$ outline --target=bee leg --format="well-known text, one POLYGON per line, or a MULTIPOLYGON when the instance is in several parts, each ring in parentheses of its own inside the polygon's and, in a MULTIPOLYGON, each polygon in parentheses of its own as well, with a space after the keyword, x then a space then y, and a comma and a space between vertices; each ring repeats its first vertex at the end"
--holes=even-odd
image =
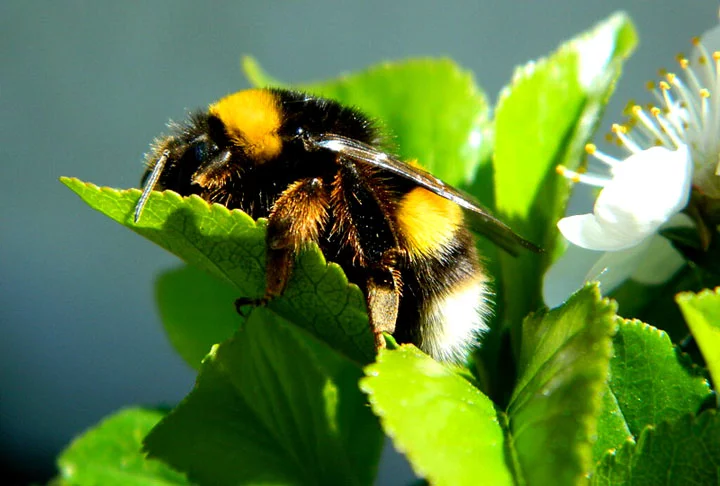
POLYGON ((291 275, 296 254, 309 243, 318 241, 319 235, 328 218, 327 208, 330 198, 320 178, 305 178, 293 183, 283 192, 274 204, 268 219, 266 242, 267 246, 266 286, 264 298, 259 299, 260 303, 266 303, 284 292, 291 275))
POLYGON ((386 343, 382 332, 393 334, 395 330, 399 306, 400 294, 399 284, 392 269, 388 268, 385 271, 375 272, 367 279, 367 299, 368 311, 371 327, 375 337, 375 343, 377 349, 385 348, 386 343))
POLYGON ((247 308, 251 306, 254 307, 265 305, 267 303, 262 299, 255 299, 242 297, 235 300, 235 307, 238 314, 244 318, 248 317, 251 310, 247 308))
POLYGON ((344 208, 333 212, 337 217, 333 231, 344 236, 348 244, 356 253, 357 266, 365 270, 365 280, 367 304, 371 330, 374 335, 377 349, 385 347, 383 332, 394 333, 399 308, 402 285, 398 268, 403 261, 392 214, 394 210, 392 194, 385 189, 386 184, 382 177, 372 168, 340 156, 338 160, 340 169, 333 182, 332 200, 334 208, 344 208))

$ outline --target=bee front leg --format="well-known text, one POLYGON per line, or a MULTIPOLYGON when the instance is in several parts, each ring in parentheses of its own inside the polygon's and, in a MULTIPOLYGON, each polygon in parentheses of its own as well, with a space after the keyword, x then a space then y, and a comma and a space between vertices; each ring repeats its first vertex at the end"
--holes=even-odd
POLYGON ((330 198, 320 178, 309 178, 299 180, 288 186, 276 201, 269 215, 266 239, 267 250, 266 287, 264 296, 260 299, 241 298, 236 301, 236 307, 241 314, 240 307, 248 305, 263 305, 284 292, 291 275, 295 257, 302 248, 313 242, 317 242, 321 231, 328 219, 327 209, 330 198))

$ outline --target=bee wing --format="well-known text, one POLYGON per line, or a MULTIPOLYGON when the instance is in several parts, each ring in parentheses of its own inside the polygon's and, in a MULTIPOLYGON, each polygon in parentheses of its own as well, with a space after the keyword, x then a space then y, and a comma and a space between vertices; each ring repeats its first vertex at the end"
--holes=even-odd
POLYGON ((513 232, 509 227, 495 217, 478 203, 469 195, 445 183, 428 172, 418 167, 412 166, 402 161, 357 140, 333 134, 324 134, 309 140, 314 146, 327 149, 341 154, 345 157, 383 169, 416 183, 422 187, 457 204, 468 211, 472 228, 486 237, 512 255, 516 255, 521 247, 540 253, 542 249, 513 232))

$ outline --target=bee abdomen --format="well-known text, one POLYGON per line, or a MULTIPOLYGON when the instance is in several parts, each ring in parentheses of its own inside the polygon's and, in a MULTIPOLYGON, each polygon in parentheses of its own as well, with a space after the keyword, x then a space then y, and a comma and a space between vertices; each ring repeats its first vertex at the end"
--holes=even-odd
POLYGON ((456 204, 421 187, 416 187, 404 194, 398 203, 397 224, 410 261, 403 276, 406 286, 401 303, 401 314, 398 320, 398 336, 400 342, 412 342, 439 361, 464 362, 471 349, 478 344, 481 334, 488 329, 487 322, 491 312, 489 280, 480 263, 473 236, 465 226, 462 210, 456 204), (416 321, 413 327, 406 325, 411 321, 416 321))
POLYGON ((454 284, 445 290, 429 295, 419 311, 420 348, 438 360, 461 363, 465 361, 472 347, 478 345, 481 334, 488 330, 487 322, 491 313, 489 301, 489 290, 484 273, 478 273, 454 284))

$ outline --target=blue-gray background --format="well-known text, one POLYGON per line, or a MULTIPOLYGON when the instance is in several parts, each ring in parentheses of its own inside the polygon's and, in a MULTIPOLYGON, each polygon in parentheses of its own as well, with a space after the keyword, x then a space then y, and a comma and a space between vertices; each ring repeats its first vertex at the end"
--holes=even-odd
MULTIPOLYGON (((200 2, 48 2, 6 0, 0 3, 0 203, 0 459, 8 472, 40 479, 53 473, 53 457, 76 434, 121 407, 134 404, 174 404, 192 387, 194 375, 171 349, 160 326, 153 300, 153 276, 177 263, 175 258, 92 210, 56 180, 64 174, 115 187, 136 187, 142 170, 141 158, 151 139, 163 130, 168 118, 181 119, 187 109, 201 107, 227 93, 247 87, 238 65, 242 53, 255 55, 269 72, 283 80, 300 81, 329 77, 384 60, 416 56, 449 56, 473 71, 492 101, 510 77, 514 66, 548 53, 565 39, 621 8, 629 12, 638 26, 642 42, 627 68, 608 112, 607 126, 630 98, 650 101, 642 88, 659 67, 674 67, 673 55, 689 48, 689 38, 717 24, 715 1, 590 0, 437 2, 425 1, 314 2, 284 1, 218 2, 211 8, 200 2)), ((380 482, 392 485, 409 476, 407 466, 392 458, 383 464, 380 482)))

